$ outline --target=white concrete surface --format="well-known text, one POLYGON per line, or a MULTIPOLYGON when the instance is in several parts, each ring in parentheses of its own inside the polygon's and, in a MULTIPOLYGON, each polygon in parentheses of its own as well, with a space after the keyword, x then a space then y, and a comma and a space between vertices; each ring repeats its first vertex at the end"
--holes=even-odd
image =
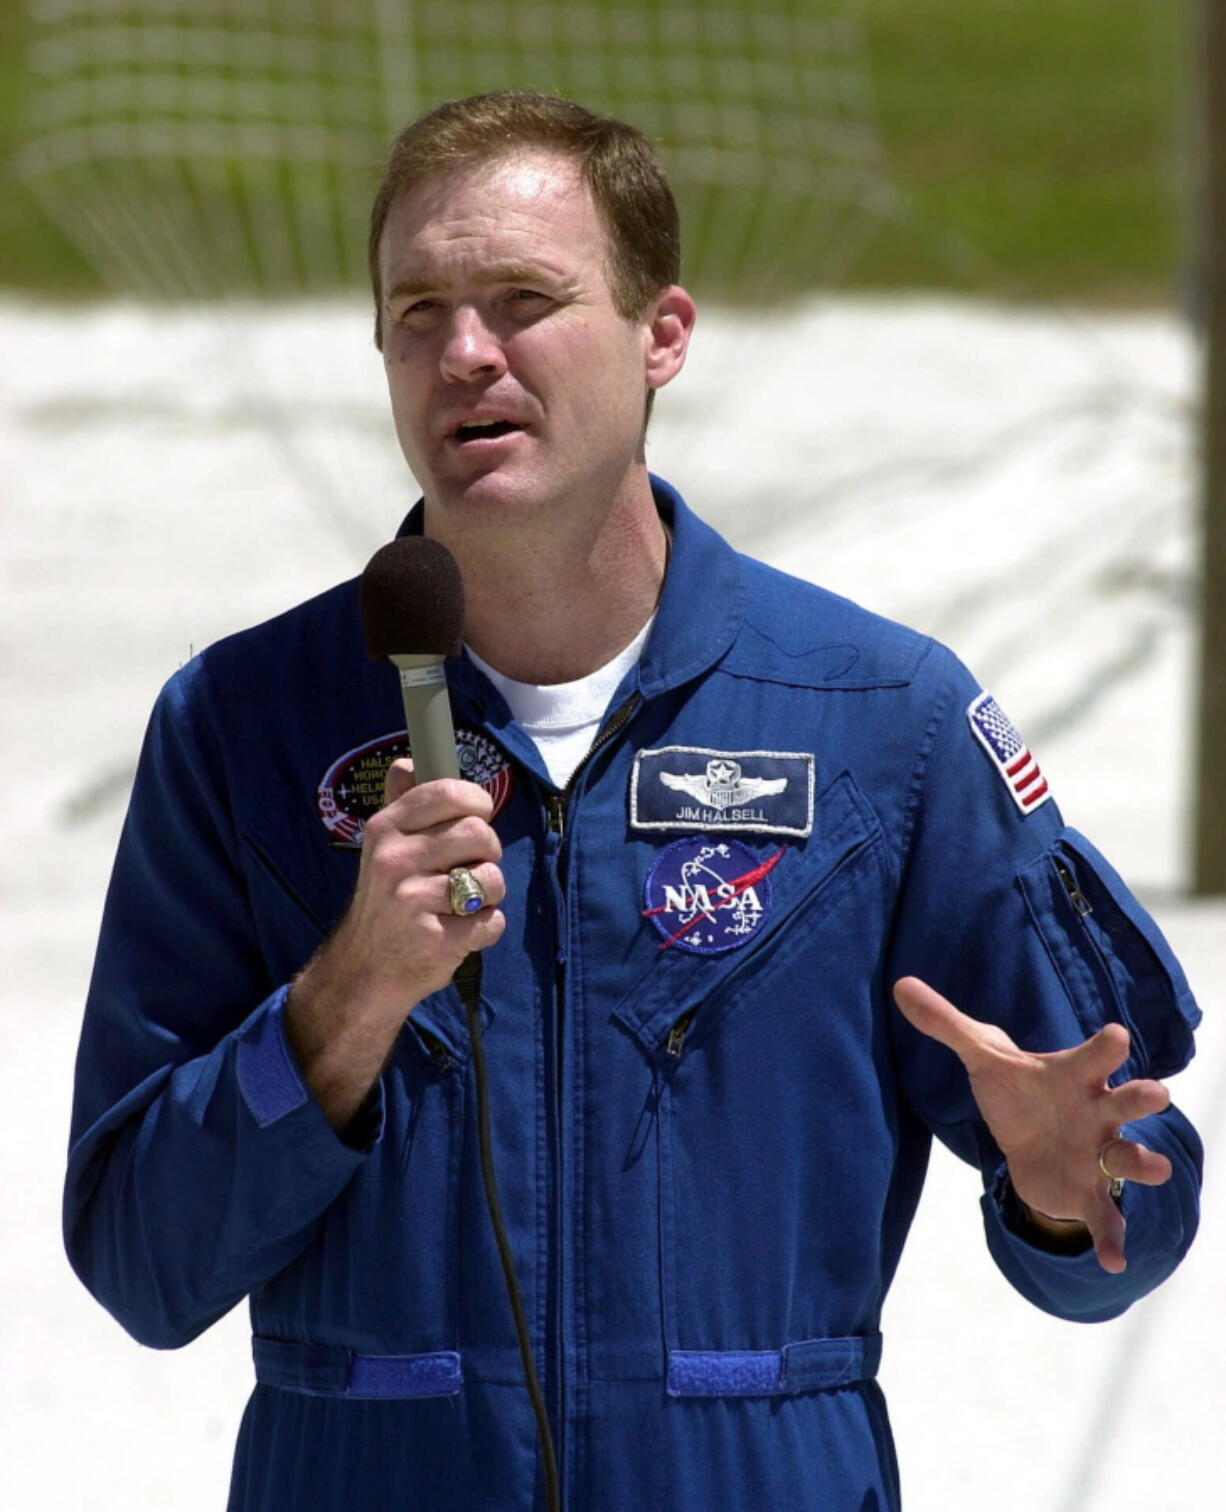
MULTIPOLYGON (((0 700, 7 841, 0 864, 0 1105, 4 1117, 0 1447, 10 1509, 97 1512, 224 1507, 232 1440, 252 1375, 241 1308, 187 1350, 163 1356, 134 1345, 80 1288, 61 1254, 58 1213, 75 1041, 101 901, 141 728, 159 684, 195 648, 357 571, 415 497, 384 413, 381 372, 360 304, 200 312, 0 305, 0 490, 0 700)), ((1185 961, 1206 1013, 1199 1057, 1173 1091, 1212 1140, 1226 1102, 1226 905, 1185 902, 1194 546, 1196 352, 1176 321, 904 300, 820 302, 768 318, 705 316, 686 375, 660 401, 650 457, 721 530, 763 557, 948 639, 994 691, 1037 749, 1064 810, 1147 896, 1185 961)), ((980 1237, 976 1176, 940 1150, 886 1317, 883 1382, 891 1400, 909 1512, 1191 1512, 1223 1506, 1216 1458, 1225 1404, 1226 1326, 1218 1301, 1226 1231, 1211 1163, 1201 1236, 1179 1275, 1120 1321, 1087 1329, 1050 1320, 1019 1300, 993 1270, 980 1237)))

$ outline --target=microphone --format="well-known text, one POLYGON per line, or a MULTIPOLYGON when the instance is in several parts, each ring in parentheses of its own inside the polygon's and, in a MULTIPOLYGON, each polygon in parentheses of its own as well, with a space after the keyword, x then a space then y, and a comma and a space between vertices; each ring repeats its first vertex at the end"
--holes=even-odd
POLYGON ((388 658, 398 669, 416 782, 460 776, 444 663, 446 658, 460 653, 464 618, 464 591, 459 569, 452 554, 439 542, 428 537, 412 536, 395 539, 377 550, 365 569, 360 580, 360 606, 368 654, 375 660, 388 658))
MULTIPOLYGON (((464 589, 455 559, 443 545, 429 537, 396 538, 379 549, 367 565, 360 582, 360 604, 367 649, 372 659, 390 659, 398 669, 416 781, 460 776, 443 662, 460 652, 464 618, 464 589)), ((534 1414, 543 1468, 547 1512, 561 1512, 556 1454, 496 1182, 492 1152, 487 1075, 479 1015, 482 963, 479 950, 466 955, 453 976, 465 1009, 477 1095, 478 1142, 484 1190, 514 1322, 520 1356, 534 1414)))

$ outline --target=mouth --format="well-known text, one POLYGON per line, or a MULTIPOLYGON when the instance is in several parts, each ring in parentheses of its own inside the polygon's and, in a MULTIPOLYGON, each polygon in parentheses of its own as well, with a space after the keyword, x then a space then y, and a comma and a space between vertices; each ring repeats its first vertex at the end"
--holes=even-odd
POLYGON ((505 419, 495 418, 463 421, 450 432, 449 440, 462 447, 469 447, 483 443, 500 439, 523 431, 523 426, 505 419))

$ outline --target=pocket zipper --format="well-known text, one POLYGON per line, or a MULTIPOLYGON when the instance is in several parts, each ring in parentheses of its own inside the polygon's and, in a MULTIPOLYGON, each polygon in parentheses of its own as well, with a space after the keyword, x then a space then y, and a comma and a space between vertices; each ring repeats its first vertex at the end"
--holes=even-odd
POLYGON ((664 1043, 665 1054, 678 1059, 682 1052, 685 1038, 691 1021, 697 1010, 692 1008, 682 1015, 671 1027, 664 1043))
POLYGON ((411 1025, 412 1031, 440 1074, 444 1074, 451 1070, 454 1062, 450 1052, 442 1042, 428 1030, 419 1025, 411 1025))
MULTIPOLYGON (((1102 945, 1095 935, 1095 930, 1084 922, 1095 913, 1094 906, 1081 888, 1071 865, 1053 853, 1052 861, 1072 908, 1082 922, 1081 932, 1099 975, 1103 1008, 1106 1014, 1104 1022, 1111 1022, 1111 1005, 1115 1009, 1115 1020, 1127 1029, 1130 1039, 1130 1058, 1143 1055, 1143 1046, 1102 945)), ((1104 929, 1103 918, 1097 921, 1098 929, 1104 929)), ((1120 1078, 1123 1072, 1115 1072, 1112 1078, 1120 1078)))
POLYGON ((1078 883, 1070 868, 1058 858, 1054 858, 1055 867, 1071 903, 1075 911, 1083 917, 1093 913, 1093 907, 1086 895, 1080 889, 1078 883))

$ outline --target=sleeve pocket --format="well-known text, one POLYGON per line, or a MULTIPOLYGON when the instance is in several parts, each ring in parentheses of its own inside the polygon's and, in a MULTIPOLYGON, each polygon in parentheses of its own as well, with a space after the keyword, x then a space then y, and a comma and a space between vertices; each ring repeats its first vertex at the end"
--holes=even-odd
POLYGON ((1184 1068, 1194 1053, 1193 1031, 1202 1017, 1180 965, 1152 917, 1143 909, 1105 858, 1076 829, 1064 828, 1052 848, 1021 872, 1018 881, 1034 922, 1087 1036, 1111 1020, 1123 1022, 1133 1039, 1130 1059, 1112 1079, 1114 1083, 1133 1077, 1166 1077, 1184 1068))

